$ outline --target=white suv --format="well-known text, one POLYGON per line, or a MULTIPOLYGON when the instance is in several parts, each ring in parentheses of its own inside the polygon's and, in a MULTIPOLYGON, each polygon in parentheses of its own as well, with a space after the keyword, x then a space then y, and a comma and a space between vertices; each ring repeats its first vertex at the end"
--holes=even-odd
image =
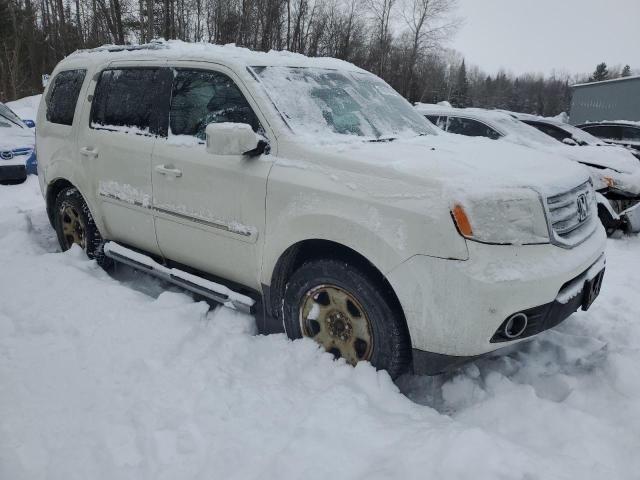
POLYGON ((63 250, 77 243, 104 266, 114 260, 145 270, 209 298, 240 309, 260 313, 259 328, 267 332, 284 330, 291 338, 310 337, 352 365, 364 359, 396 376, 411 368, 429 374, 532 336, 559 323, 579 308, 587 309, 599 291, 604 269, 605 232, 597 220, 593 189, 587 172, 574 163, 518 146, 504 146, 441 135, 403 99, 379 78, 343 61, 284 53, 258 53, 234 47, 170 42, 134 47, 108 47, 72 54, 56 67, 39 110, 37 144, 42 192, 63 250))

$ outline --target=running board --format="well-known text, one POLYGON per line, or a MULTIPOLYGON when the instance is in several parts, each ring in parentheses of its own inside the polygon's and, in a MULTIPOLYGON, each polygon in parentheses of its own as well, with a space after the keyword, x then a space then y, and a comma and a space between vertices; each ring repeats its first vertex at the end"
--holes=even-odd
POLYGON ((175 268, 168 268, 156 262, 150 257, 122 246, 112 241, 107 241, 104 246, 104 252, 107 257, 138 270, 142 271, 206 298, 245 313, 251 313, 255 301, 249 297, 231 290, 227 287, 203 278, 175 268))

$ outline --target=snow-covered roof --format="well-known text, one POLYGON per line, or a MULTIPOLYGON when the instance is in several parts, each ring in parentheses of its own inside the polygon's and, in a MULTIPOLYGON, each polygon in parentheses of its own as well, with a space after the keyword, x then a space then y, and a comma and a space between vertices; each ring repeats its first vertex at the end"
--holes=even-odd
POLYGON ((80 61, 86 61, 94 63, 103 62, 110 59, 117 60, 151 59, 156 58, 182 60, 208 60, 242 68, 249 66, 270 66, 309 67, 357 71, 366 72, 348 62, 328 57, 308 57, 301 54, 284 51, 259 52, 235 46, 235 44, 217 45, 203 42, 195 43, 189 43, 177 40, 157 40, 145 45, 106 45, 96 48, 76 51, 60 63, 80 61))
POLYGON ((458 108, 450 106, 445 102, 438 104, 417 103, 413 106, 417 111, 424 114, 443 115, 451 115, 464 116, 481 119, 492 120, 513 119, 513 116, 501 110, 489 110, 478 108, 458 108))
POLYGON ((634 76, 622 77, 614 79, 606 80, 595 82, 588 82, 572 85, 569 87, 572 88, 591 86, 594 86, 608 83, 621 82, 633 80, 640 80, 640 75, 636 75, 634 76))

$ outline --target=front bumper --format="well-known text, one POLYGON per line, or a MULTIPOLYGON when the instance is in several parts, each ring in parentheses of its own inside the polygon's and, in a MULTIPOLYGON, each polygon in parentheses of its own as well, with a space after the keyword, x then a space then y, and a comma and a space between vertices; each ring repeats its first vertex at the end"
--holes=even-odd
MULTIPOLYGON (((525 337, 503 342, 491 342, 502 322, 515 313, 533 309, 542 309, 549 316, 550 305, 562 298, 564 288, 573 280, 578 279, 603 257, 606 240, 604 229, 600 226, 585 242, 571 249, 563 249, 552 245, 502 246, 468 242, 469 260, 461 261, 422 256, 414 256, 390 272, 387 277, 398 297, 405 313, 414 349, 439 355, 459 357, 474 357, 520 341, 525 337)), ((551 317, 561 320, 545 321, 541 328, 532 334, 555 325, 572 313, 571 305, 551 317)))

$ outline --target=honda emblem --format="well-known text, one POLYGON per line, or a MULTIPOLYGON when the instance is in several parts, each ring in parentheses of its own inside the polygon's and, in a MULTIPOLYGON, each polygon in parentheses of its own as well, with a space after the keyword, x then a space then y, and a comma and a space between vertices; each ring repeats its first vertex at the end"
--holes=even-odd
POLYGON ((582 194, 578 196, 576 201, 577 205, 578 218, 580 222, 586 221, 589 211, 589 207, 588 203, 587 194, 582 194))

